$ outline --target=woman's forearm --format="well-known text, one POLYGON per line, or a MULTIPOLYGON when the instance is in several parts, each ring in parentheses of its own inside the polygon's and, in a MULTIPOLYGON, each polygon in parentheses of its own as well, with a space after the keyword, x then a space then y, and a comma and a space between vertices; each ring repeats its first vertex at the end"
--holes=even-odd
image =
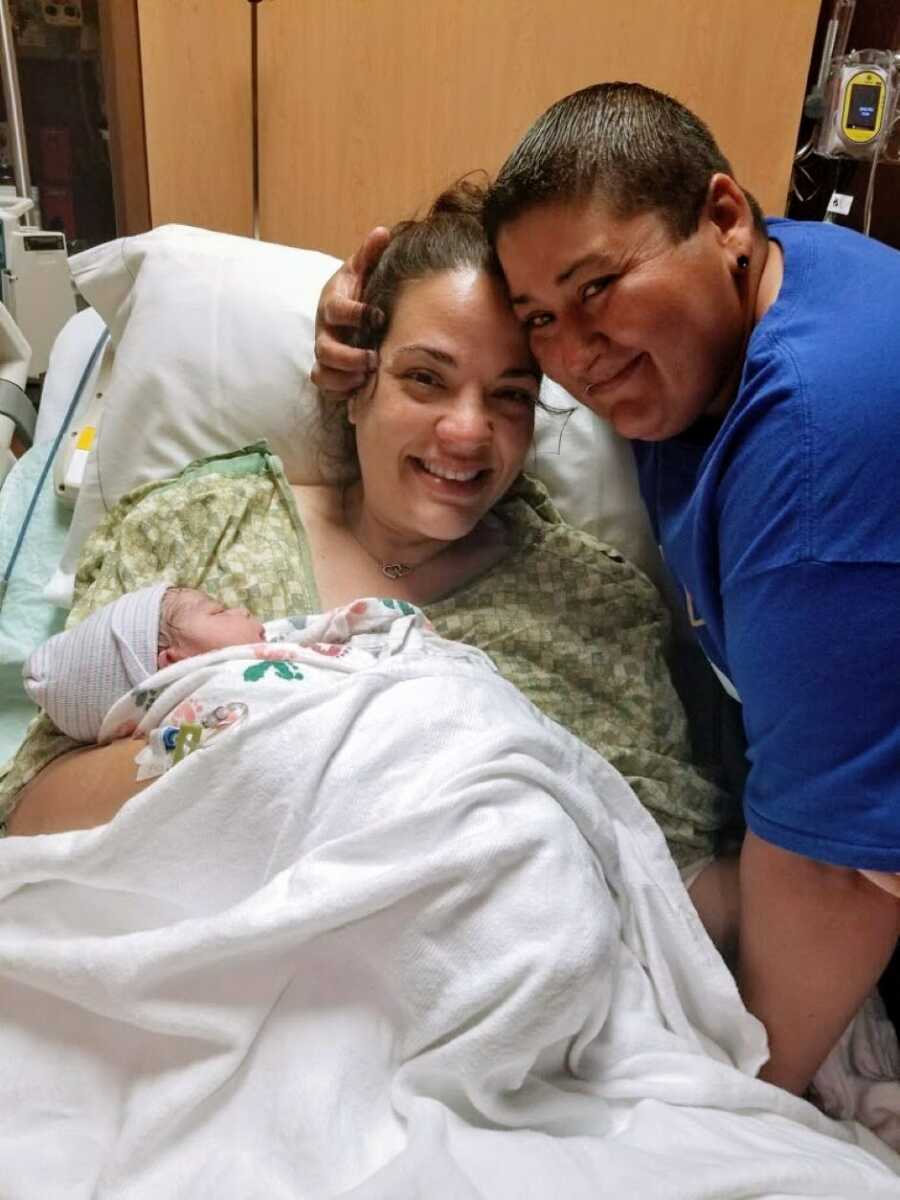
POLYGON ((150 781, 137 783, 134 759, 142 744, 132 739, 122 739, 101 747, 87 747, 69 752, 49 764, 21 791, 16 807, 7 820, 7 836, 27 836, 90 828, 106 823, 113 818, 126 801, 143 789, 150 781))
POLYGON ((763 1022, 769 1035, 770 1058, 759 1074, 767 1081, 801 1094, 877 981, 896 943, 900 921, 900 902, 853 870, 817 863, 764 842, 748 831, 742 851, 740 873, 740 907, 739 986, 747 1008, 763 1022))

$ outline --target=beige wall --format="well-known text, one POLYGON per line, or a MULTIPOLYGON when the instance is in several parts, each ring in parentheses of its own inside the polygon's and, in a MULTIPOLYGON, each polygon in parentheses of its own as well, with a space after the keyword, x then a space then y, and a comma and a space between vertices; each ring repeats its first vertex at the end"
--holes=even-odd
MULTIPOLYGON (((744 184, 756 192, 767 211, 783 211, 820 0, 265 0, 258 5, 261 234, 265 238, 347 254, 374 223, 397 220, 424 208, 438 190, 473 168, 493 171, 535 116, 557 97, 599 79, 637 79, 671 92, 708 120, 744 184)), ((246 0, 137 0, 151 218, 154 225, 174 220, 248 234, 252 231, 250 7, 246 0)))

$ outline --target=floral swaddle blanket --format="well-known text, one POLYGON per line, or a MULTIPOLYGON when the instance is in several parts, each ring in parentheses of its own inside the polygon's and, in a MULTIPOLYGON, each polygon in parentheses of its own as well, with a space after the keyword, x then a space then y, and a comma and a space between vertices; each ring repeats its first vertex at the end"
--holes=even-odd
POLYGON ((376 667, 380 661, 403 652, 459 658, 493 665, 480 650, 441 638, 421 610, 406 602, 390 599, 364 598, 326 612, 276 619, 265 624, 266 642, 220 649, 186 659, 161 670, 118 701, 109 710, 100 731, 99 743, 130 736, 148 739, 137 758, 139 780, 154 778, 252 717, 264 719, 283 703, 286 688, 334 685, 340 676, 376 667))

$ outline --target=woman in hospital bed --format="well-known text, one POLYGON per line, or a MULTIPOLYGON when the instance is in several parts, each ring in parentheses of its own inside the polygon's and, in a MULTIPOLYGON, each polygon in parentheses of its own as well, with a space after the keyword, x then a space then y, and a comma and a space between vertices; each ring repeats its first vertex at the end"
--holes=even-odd
MULTIPOLYGON (((715 940, 724 938, 726 865, 711 862, 723 807, 720 790, 692 764, 686 722, 665 663, 667 617, 654 586, 614 549, 564 524, 539 485, 521 475, 531 443, 540 378, 521 329, 512 315, 477 216, 478 194, 472 189, 441 196, 426 219, 398 226, 368 285, 367 300, 386 314, 385 328, 372 334, 382 365, 375 380, 352 396, 345 410, 347 454, 358 462, 358 477, 351 485, 287 486, 277 460, 259 446, 192 467, 172 486, 144 488, 139 502, 124 500, 89 542, 80 579, 91 584, 75 608, 79 618, 126 591, 157 580, 203 588, 228 604, 245 603, 261 618, 333 608, 360 596, 390 596, 423 607, 440 635, 478 646, 535 705, 603 754, 621 772, 658 823, 715 940)), ((19 799, 6 824, 12 836, 103 824, 142 786, 135 779, 133 743, 75 750, 45 727, 27 740, 0 789, 0 812, 19 799)))

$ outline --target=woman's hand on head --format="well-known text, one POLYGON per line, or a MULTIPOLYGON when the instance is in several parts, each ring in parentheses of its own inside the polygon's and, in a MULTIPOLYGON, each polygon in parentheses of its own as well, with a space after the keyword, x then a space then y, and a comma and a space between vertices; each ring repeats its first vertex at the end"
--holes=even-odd
POLYGON ((381 225, 372 230, 354 255, 340 267, 323 288, 317 309, 315 331, 315 362, 311 374, 312 382, 324 393, 334 393, 338 398, 361 387, 377 364, 377 355, 375 351, 358 348, 348 344, 354 332, 367 321, 375 324, 384 318, 378 309, 368 310, 361 298, 368 276, 380 258, 390 239, 390 231, 381 225))

